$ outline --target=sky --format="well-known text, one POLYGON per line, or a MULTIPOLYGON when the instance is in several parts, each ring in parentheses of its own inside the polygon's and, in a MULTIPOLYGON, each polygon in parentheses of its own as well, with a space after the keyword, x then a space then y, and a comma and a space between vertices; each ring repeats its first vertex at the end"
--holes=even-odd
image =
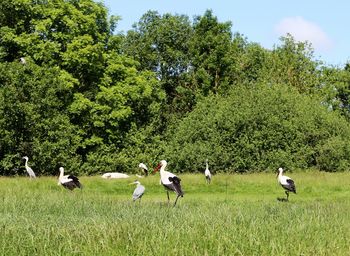
POLYGON ((232 21, 232 33, 238 32, 246 37, 249 42, 255 42, 260 44, 263 48, 271 49, 275 46, 280 44, 279 38, 289 33, 298 41, 307 41, 311 42, 314 49, 315 59, 323 61, 326 64, 341 67, 350 60, 350 33, 345 29, 350 23, 350 1, 346 0, 335 0, 331 1, 327 0, 295 0, 291 1, 275 0, 258 0, 254 1, 250 0, 150 0, 99 0, 103 2, 108 9, 110 15, 116 15, 121 17, 117 27, 117 32, 125 32, 131 29, 133 24, 139 21, 142 15, 149 10, 157 11, 161 14, 169 13, 174 14, 183 14, 188 16, 192 21, 194 16, 200 16, 204 14, 207 9, 211 9, 220 22, 232 21))

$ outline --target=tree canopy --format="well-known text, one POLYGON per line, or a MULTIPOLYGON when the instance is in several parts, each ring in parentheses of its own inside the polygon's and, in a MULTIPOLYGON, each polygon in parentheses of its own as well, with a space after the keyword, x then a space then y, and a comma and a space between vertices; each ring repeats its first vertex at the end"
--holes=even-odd
POLYGON ((34 170, 41 175, 57 174, 60 166, 79 174, 94 174, 107 171, 135 172, 140 161, 152 166, 164 157, 176 171, 201 171, 208 157, 214 171, 240 172, 273 170, 280 166, 288 168, 315 168, 328 171, 348 170, 350 166, 349 151, 349 103, 350 69, 348 64, 343 67, 328 66, 314 58, 312 46, 307 42, 298 42, 290 35, 281 38, 280 44, 271 49, 265 49, 257 43, 251 42, 241 33, 233 33, 233 22, 220 22, 210 9, 192 19, 185 15, 147 11, 126 34, 115 33, 119 17, 109 15, 107 8, 101 3, 93 0, 2 0, 0 4, 0 175, 19 175, 23 173, 22 157, 27 155, 34 170))

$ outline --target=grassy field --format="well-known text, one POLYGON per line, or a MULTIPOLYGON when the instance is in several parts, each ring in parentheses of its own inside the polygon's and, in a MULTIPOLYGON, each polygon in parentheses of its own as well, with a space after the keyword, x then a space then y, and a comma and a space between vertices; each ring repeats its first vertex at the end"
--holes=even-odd
MULTIPOLYGON (((56 177, 41 177, 34 181, 24 177, 10 178, 0 178, 0 255, 203 255, 350 255, 350 173, 335 173, 307 172, 307 173, 286 173, 296 181, 298 195, 290 194, 290 202, 280 202, 275 199, 286 195, 278 184, 274 174, 224 175, 214 175, 212 185, 206 185, 203 175, 180 175, 185 193, 184 198, 180 198, 175 208, 166 204, 166 193, 159 183, 159 174, 143 179, 139 179, 146 188, 146 192, 140 204, 131 202, 131 194, 136 186, 128 184, 135 178, 120 180, 105 180, 100 177, 82 177, 83 190, 68 191, 57 185, 56 177)), ((172 203, 175 195, 171 194, 172 203)))

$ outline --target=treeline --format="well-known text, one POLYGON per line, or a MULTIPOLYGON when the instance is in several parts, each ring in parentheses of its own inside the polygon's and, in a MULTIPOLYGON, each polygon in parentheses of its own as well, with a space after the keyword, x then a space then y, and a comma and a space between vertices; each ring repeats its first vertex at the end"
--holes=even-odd
POLYGON ((233 31, 232 22, 220 22, 210 10, 190 20, 187 15, 161 14, 154 11, 146 12, 127 34, 118 33, 118 16, 109 16, 106 6, 91 0, 2 0, 0 4, 0 175, 14 175, 23 173, 22 157, 27 155, 34 170, 39 174, 57 174, 58 167, 62 166, 78 174, 94 174, 107 171, 136 172, 139 161, 153 166, 163 157, 175 172, 189 171, 194 172, 203 170, 205 159, 209 159, 213 171, 240 172, 274 170, 280 166, 287 168, 315 168, 328 171, 348 170, 350 166, 350 128, 349 124, 350 64, 343 68, 326 65, 314 58, 312 46, 305 42, 297 42, 289 35, 281 39, 280 44, 269 50, 233 31))

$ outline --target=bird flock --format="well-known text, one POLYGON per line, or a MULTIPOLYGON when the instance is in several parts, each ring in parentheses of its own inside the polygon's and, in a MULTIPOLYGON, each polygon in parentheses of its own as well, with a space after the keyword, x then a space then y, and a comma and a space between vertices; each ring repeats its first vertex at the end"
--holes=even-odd
MULTIPOLYGON (((174 174, 166 170, 167 164, 167 160, 161 160, 155 169, 154 168, 153 174, 159 171, 160 175, 160 184, 164 187, 167 194, 167 200, 168 206, 170 203, 170 197, 169 192, 173 192, 177 195, 173 206, 176 206, 179 197, 183 197, 184 193, 181 186, 181 179, 174 174)), ((288 201, 290 192, 296 194, 296 186, 294 181, 289 177, 283 174, 284 170, 280 167, 277 171, 277 180, 278 182, 284 190, 287 198, 276 198, 280 201, 288 201)), ((58 184, 71 191, 77 188, 82 189, 83 186, 77 177, 73 175, 64 175, 64 168, 60 166, 59 171, 58 184)), ((140 181, 136 180, 130 184, 137 185, 132 195, 132 199, 135 203, 138 199, 140 203, 145 192, 145 188, 140 181)), ((102 178, 107 179, 116 179, 129 178, 130 176, 126 174, 114 172, 103 173, 102 178)), ((27 172, 30 179, 36 179, 36 175, 32 169, 28 164, 29 158, 26 156, 24 156, 26 173, 27 172)), ((204 171, 205 180, 208 185, 211 184, 212 179, 212 175, 209 169, 208 159, 205 160, 206 167, 204 171)), ((147 177, 149 174, 147 166, 143 163, 140 163, 138 167, 143 171, 143 175, 135 175, 140 178, 147 177)))

